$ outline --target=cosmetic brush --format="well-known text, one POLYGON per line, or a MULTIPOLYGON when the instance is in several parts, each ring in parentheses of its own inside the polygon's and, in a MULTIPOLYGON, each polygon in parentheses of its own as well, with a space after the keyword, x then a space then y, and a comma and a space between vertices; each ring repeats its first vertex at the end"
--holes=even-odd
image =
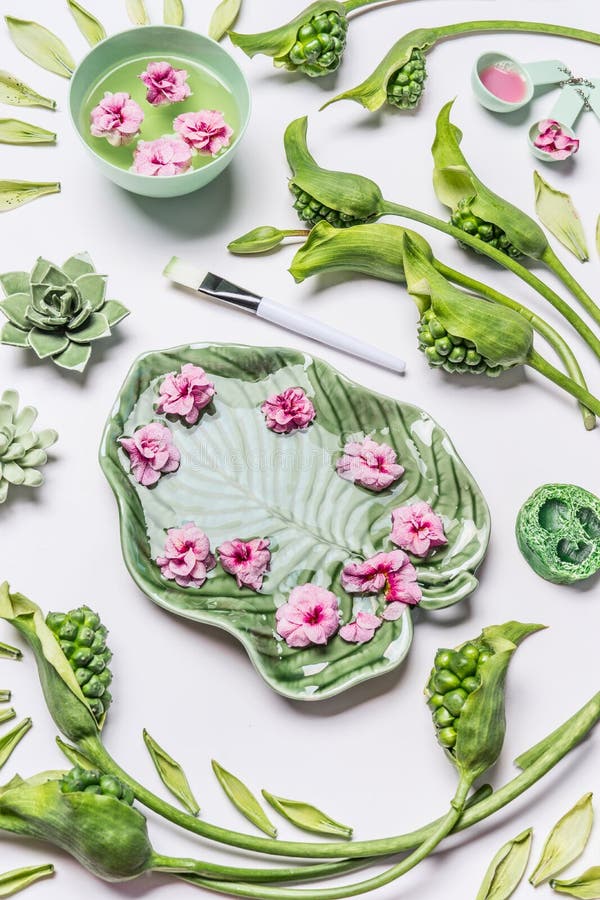
POLYGON ((313 318, 288 308, 274 301, 234 284, 219 276, 202 270, 174 256, 164 270, 163 274, 173 282, 255 315, 267 321, 341 351, 398 373, 404 373, 407 364, 397 357, 313 318))

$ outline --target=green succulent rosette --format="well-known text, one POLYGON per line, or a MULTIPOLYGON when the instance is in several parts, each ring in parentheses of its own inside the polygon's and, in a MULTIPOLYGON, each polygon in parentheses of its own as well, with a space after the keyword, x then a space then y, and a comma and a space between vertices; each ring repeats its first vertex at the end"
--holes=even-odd
POLYGON ((32 349, 40 359, 50 359, 62 368, 82 372, 90 359, 92 342, 110 336, 112 328, 130 313, 120 302, 106 299, 106 276, 97 273, 88 253, 80 253, 71 257, 60 267, 40 256, 30 273, 18 271, 0 274, 0 283, 7 297, 0 303, 0 309, 8 319, 0 333, 0 342, 14 346, 32 349))
POLYGON ((19 394, 13 390, 7 390, 1 395, 0 402, 0 503, 5 502, 10 484, 29 487, 38 487, 43 484, 44 478, 39 468, 47 462, 47 449, 57 441, 58 435, 54 429, 47 429, 37 432, 32 427, 37 418, 37 410, 29 405, 19 411, 19 394))

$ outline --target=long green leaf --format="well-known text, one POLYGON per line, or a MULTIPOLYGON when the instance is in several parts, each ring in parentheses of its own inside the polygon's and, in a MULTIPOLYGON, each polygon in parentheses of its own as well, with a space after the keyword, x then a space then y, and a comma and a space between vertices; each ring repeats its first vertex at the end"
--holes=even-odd
POLYGON ((17 119, 9 118, 0 118, 0 143, 23 145, 40 143, 47 144, 55 143, 57 134, 40 127, 17 119))
POLYGON ((35 22, 16 18, 11 16, 5 16, 5 20, 8 26, 11 38, 18 49, 26 56, 42 67, 64 77, 70 78, 76 66, 75 62, 69 51, 60 38, 43 26, 35 22))
POLYGON ((26 718, 9 732, 0 737, 0 768, 2 768, 9 758, 16 747, 32 726, 32 719, 26 718))
POLYGON ((14 659, 17 660, 21 659, 23 654, 21 650, 5 643, 0 643, 0 658, 14 659))
POLYGON ((276 829, 267 817, 254 794, 235 776, 219 765, 216 761, 212 759, 212 767, 217 779, 230 800, 244 816, 261 830, 274 839, 277 834, 276 829))
POLYGON ((210 21, 208 33, 213 40, 219 41, 228 31, 234 24, 239 14, 241 8, 242 0, 221 0, 213 13, 210 21))
POLYGON ((15 710, 11 707, 7 707, 9 708, 0 709, 0 724, 3 724, 15 718, 16 714, 15 710))
POLYGON ((163 9, 163 19, 165 24, 178 26, 182 26, 184 21, 184 9, 183 0, 164 0, 163 9))
POLYGON ((199 814, 200 808, 192 792, 186 776, 181 766, 150 736, 144 728, 143 738, 157 771, 163 783, 172 794, 194 815, 199 814))
POLYGON ((10 702, 11 698, 11 691, 9 690, 0 690, 0 703, 10 702))
POLYGON ((352 828, 336 821, 312 805, 299 801, 291 800, 275 796, 263 789, 261 794, 275 810, 299 828, 309 832, 327 836, 333 836, 345 838, 350 838, 353 832, 352 828))
POLYGON ((0 180, 0 212, 5 212, 45 195, 60 192, 60 183, 56 182, 52 183, 40 183, 23 181, 7 180, 0 180))
POLYGON ((141 26, 150 24, 150 20, 147 11, 144 0, 125 0, 126 9, 130 20, 135 25, 141 26))
POLYGON ((593 823, 593 816, 592 793, 587 793, 555 825, 547 838, 539 861, 529 880, 532 885, 536 886, 557 875, 578 858, 583 852, 588 843, 593 823))
POLYGON ((582 900, 600 900, 600 867, 592 867, 585 871, 581 876, 568 880, 552 880, 551 883, 553 890, 559 893, 582 900))
POLYGON ((68 6, 79 29, 90 45, 93 46, 98 43, 106 37, 106 32, 104 27, 99 20, 75 0, 67 0, 68 6))
POLYGON ((570 195, 554 188, 545 181, 538 172, 534 170, 535 201, 536 211, 539 219, 562 244, 582 262, 589 261, 589 252, 581 220, 574 206, 570 195))
POLYGON ((41 865, 21 868, 13 870, 0 874, 0 897, 9 897, 21 891, 42 878, 50 876, 54 874, 54 866, 50 864, 41 865))
POLYGON ((514 893, 523 878, 529 859, 533 833, 531 827, 505 844, 498 852, 489 866, 476 898, 476 900, 508 900, 514 893))
POLYGON ((56 109, 56 101, 38 94, 35 90, 5 70, 0 70, 0 102, 15 106, 38 106, 51 109, 56 109))
POLYGON ((65 756, 72 766, 78 766, 81 768, 91 770, 97 767, 83 754, 76 748, 65 742, 58 736, 55 739, 58 747, 65 756))

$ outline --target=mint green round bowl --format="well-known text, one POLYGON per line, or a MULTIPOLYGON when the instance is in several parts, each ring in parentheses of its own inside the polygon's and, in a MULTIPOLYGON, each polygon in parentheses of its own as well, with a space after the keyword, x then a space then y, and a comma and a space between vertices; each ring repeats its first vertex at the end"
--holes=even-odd
POLYGON ((204 187, 222 173, 234 158, 249 121, 251 106, 250 91, 243 72, 226 50, 210 38, 185 28, 175 26, 158 25, 139 27, 112 35, 93 47, 76 69, 71 79, 69 93, 69 110, 73 125, 87 151, 103 174, 121 187, 136 194, 158 198, 168 198, 185 195, 204 187), (204 70, 230 92, 236 104, 238 115, 238 124, 231 145, 205 165, 182 174, 171 176, 155 176, 141 175, 113 164, 94 151, 82 133, 83 125, 81 115, 99 81, 108 73, 120 66, 126 64, 138 55, 151 56, 159 60, 167 56, 183 58, 204 70))

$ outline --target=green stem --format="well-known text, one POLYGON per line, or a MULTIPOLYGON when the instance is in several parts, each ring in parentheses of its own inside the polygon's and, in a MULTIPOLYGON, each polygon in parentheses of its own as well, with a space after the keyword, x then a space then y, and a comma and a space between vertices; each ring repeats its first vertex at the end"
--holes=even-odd
MULTIPOLYGON (((554 350, 563 363, 571 379, 587 390, 587 385, 578 361, 567 343, 557 331, 547 322, 525 306, 491 287, 440 262, 435 259, 435 267, 445 278, 487 299, 512 309, 527 318, 536 332, 542 336, 554 350)), ((596 425, 596 416, 582 404, 580 403, 584 424, 587 430, 593 430, 596 425)))
POLYGON ((529 270, 513 259, 480 239, 464 232, 451 224, 418 210, 385 200, 379 215, 394 215, 427 225, 452 237, 510 270, 550 302, 553 307, 568 321, 588 344, 600 359, 600 340, 586 323, 568 303, 529 270))
POLYGON ((291 882, 332 877, 372 865, 372 859, 344 860, 337 862, 279 868, 247 868, 224 866, 193 859, 168 857, 160 854, 154 854, 152 861, 152 870, 176 875, 193 884, 202 886, 201 878, 222 881, 243 881, 247 883, 291 882))
POLYGON ((562 388, 582 403, 589 409, 597 415, 600 415, 600 401, 579 385, 559 370, 552 365, 533 349, 528 353, 527 364, 546 377, 555 384, 562 388))
POLYGON ((343 0, 343 4, 346 10, 346 14, 352 12, 356 10, 376 4, 382 4, 385 0, 343 0))
MULTIPOLYGON (((361 858, 372 856, 387 856, 411 850, 424 842, 439 824, 439 820, 407 834, 371 841, 326 843, 280 841, 232 831, 200 820, 180 810, 155 795, 122 770, 97 738, 89 738, 81 741, 80 750, 103 771, 117 776, 132 788, 139 802, 175 824, 202 837, 242 849, 279 856, 314 859, 336 859, 361 858)), ((552 734, 552 739, 526 769, 509 782, 476 805, 465 810, 455 830, 461 831, 481 821, 499 810, 522 794, 546 774, 578 744, 583 740, 600 719, 600 691, 560 728, 552 734)))
POLYGON ((548 245, 542 257, 542 259, 547 265, 579 301, 583 307, 594 321, 600 325, 600 308, 588 294, 556 255, 553 249, 548 245))
POLYGON ((506 20, 474 20, 450 25, 431 29, 435 36, 434 42, 471 33, 500 32, 516 32, 550 34, 596 44, 600 44, 600 34, 585 30, 547 23, 506 20))

